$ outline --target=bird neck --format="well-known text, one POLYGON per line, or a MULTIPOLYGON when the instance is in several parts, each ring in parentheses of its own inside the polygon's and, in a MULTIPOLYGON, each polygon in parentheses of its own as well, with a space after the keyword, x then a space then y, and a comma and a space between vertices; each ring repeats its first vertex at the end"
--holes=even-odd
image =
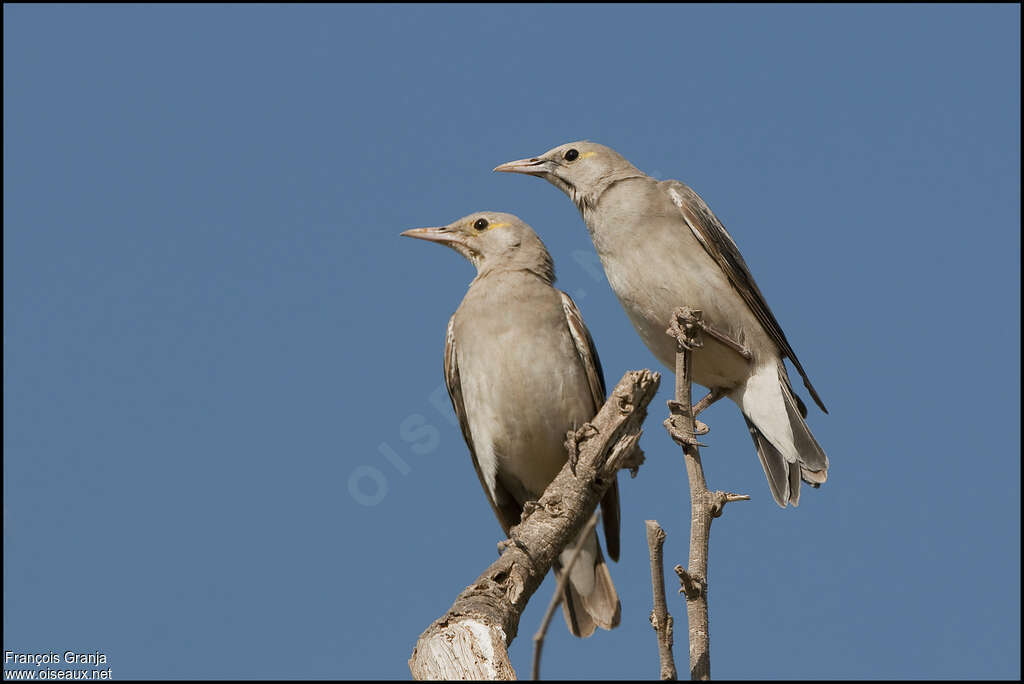
POLYGON ((578 190, 574 187, 569 187, 566 192, 586 219, 587 214, 596 208, 602 195, 619 182, 637 178, 647 178, 646 174, 630 165, 629 167, 608 173, 600 178, 585 191, 578 190))
POLYGON ((514 256, 499 263, 489 264, 485 261, 478 266, 478 274, 473 282, 475 283, 494 274, 522 272, 531 274, 551 286, 556 280, 553 262, 550 256, 545 252, 541 255, 534 255, 530 258, 518 258, 514 256))

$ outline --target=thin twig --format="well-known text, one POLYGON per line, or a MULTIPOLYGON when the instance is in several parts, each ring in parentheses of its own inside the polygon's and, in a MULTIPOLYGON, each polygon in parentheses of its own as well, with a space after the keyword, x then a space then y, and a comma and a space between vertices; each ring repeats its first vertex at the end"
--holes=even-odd
POLYGON ((539 680, 541 654, 546 632, 556 609, 560 602, 565 599, 564 593, 572 570, 578 558, 586 540, 593 531, 599 518, 599 512, 595 511, 578 538, 569 561, 562 570, 556 588, 537 633, 533 636, 534 644, 534 649, 532 671, 532 680, 539 680))
POLYGON ((673 617, 668 613, 665 594, 663 556, 663 546, 666 535, 656 520, 647 520, 645 524, 650 556, 653 600, 654 606, 650 616, 650 620, 658 640, 660 665, 660 678, 664 681, 675 681, 678 677, 673 655, 673 617))

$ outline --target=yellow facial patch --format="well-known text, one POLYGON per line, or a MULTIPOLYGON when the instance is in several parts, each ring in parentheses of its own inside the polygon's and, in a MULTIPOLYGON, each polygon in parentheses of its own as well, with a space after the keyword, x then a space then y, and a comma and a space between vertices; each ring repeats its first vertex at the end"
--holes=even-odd
POLYGON ((480 234, 484 232, 487 232, 496 228, 504 227, 510 225, 509 223, 505 222, 499 222, 497 223, 489 223, 487 227, 482 230, 478 230, 474 229, 472 234, 480 234))
POLYGON ((597 153, 593 151, 591 151, 585 153, 581 155, 581 158, 587 158, 595 155, 597 153))

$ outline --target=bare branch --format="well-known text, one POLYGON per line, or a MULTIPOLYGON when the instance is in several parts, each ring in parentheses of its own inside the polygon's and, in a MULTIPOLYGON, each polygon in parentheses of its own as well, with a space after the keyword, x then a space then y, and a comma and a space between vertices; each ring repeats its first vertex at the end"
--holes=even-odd
MULTIPOLYGON (((708 542, 712 518, 719 517, 726 502, 750 499, 745 495, 708 491, 699 452, 695 417, 696 409, 691 402, 692 350, 703 347, 702 333, 708 333, 747 359, 751 358, 749 351, 739 343, 704 323, 701 310, 682 307, 675 310, 667 333, 676 339, 676 399, 668 402, 671 415, 665 425, 673 439, 682 447, 689 481, 691 500, 691 528, 689 565, 688 570, 675 566, 686 598, 689 628, 690 673, 693 680, 710 679, 709 639, 707 602, 708 586, 708 542)), ((718 398, 714 390, 697 405, 702 410, 718 398)))
POLYGON ((449 611, 429 626, 419 638, 409 662, 413 679, 513 679, 517 676, 508 659, 508 646, 516 636, 522 612, 560 552, 576 539, 622 465, 631 465, 630 458, 641 433, 647 407, 656 392, 660 379, 659 374, 644 370, 627 372, 589 425, 595 431, 576 435, 575 475, 568 461, 545 491, 535 507, 512 531, 512 543, 505 545, 500 557, 457 597, 449 611))
POLYGON ((540 662, 544 639, 551 620, 558 605, 564 598, 564 593, 572 571, 586 540, 595 527, 600 515, 595 511, 578 539, 569 561, 564 567, 546 612, 537 633, 533 636, 534 648, 532 675, 533 680, 539 680, 540 662))
POLYGON ((668 612, 666 602, 664 581, 663 546, 666 535, 664 531, 655 520, 645 521, 650 557, 653 600, 654 606, 649 618, 658 638, 661 680, 673 681, 678 678, 672 650, 674 641, 673 634, 673 618, 668 612))

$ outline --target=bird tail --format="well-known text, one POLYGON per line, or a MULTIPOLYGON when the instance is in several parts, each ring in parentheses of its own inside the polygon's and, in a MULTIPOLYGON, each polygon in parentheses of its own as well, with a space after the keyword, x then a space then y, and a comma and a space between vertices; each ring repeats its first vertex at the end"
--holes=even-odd
POLYGON ((783 508, 787 503, 798 506, 801 479, 816 488, 827 480, 828 459, 805 422, 806 408, 793 392, 784 368, 779 364, 770 363, 759 367, 739 389, 737 402, 741 407, 775 500, 783 508))
MULTIPOLYGON (((619 625, 621 610, 620 602, 598 542, 596 531, 591 532, 570 572, 562 603, 564 617, 571 633, 578 637, 588 637, 599 627, 609 630, 619 625)), ((554 567, 556 582, 571 558, 575 545, 562 552, 554 567)))

